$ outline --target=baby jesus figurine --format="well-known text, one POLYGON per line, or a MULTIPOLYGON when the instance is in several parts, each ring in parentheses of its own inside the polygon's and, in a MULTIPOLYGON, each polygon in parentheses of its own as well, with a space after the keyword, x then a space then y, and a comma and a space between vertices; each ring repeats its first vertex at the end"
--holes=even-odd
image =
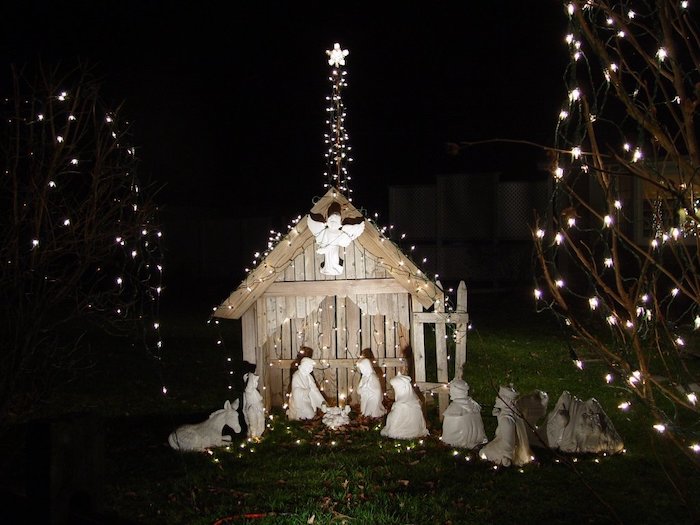
POLYGON ((360 371, 362 375, 357 391, 360 396, 360 409, 362 416, 374 418, 378 418, 386 415, 386 410, 383 404, 383 394, 379 378, 375 372, 370 360, 366 358, 362 358, 357 363, 357 367, 360 371))
POLYGON ((304 357, 300 362, 297 370, 292 377, 291 386, 291 394, 287 411, 287 417, 291 420, 306 420, 314 418, 318 409, 322 407, 326 402, 318 387, 312 374, 316 362, 310 358, 304 357))
POLYGON ((463 379, 454 379, 450 384, 450 396, 451 402, 444 414, 442 441, 452 446, 471 449, 488 442, 480 412, 481 406, 469 396, 469 386, 463 379))

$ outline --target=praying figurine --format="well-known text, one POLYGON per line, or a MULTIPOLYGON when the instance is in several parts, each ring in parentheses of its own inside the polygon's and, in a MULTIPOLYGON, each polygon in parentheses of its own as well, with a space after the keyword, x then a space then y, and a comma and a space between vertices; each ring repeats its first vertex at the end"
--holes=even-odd
POLYGON ((243 375, 246 386, 243 395, 243 409, 244 419, 247 425, 247 437, 254 440, 259 440, 265 429, 265 419, 263 402, 263 398, 258 389, 259 376, 251 372, 243 375))
POLYGON ((516 408, 517 391, 510 387, 501 386, 493 410, 493 415, 497 417, 498 422, 494 439, 484 446, 479 453, 480 457, 498 465, 508 466, 513 465, 520 466, 530 462, 532 458, 532 453, 530 449, 525 423, 516 408))
POLYGON ((411 377, 404 375, 397 375, 389 381, 394 390, 395 394, 395 400, 387 417, 385 426, 380 432, 382 436, 398 439, 409 439, 421 437, 427 435, 428 433, 420 401, 413 389, 411 377))
POLYGON ((372 365, 372 362, 367 358, 362 358, 357 363, 357 367, 362 375, 357 390, 360 397, 360 411, 362 416, 373 418, 378 418, 382 417, 386 414, 386 410, 383 404, 383 394, 380 381, 372 365))
POLYGON ((482 419, 480 414, 481 406, 469 396, 469 386, 463 379, 454 379, 449 385, 451 402, 444 413, 442 441, 451 446, 471 449, 484 444, 488 441, 486 436, 482 419))
POLYGON ((363 217, 347 217, 341 220, 341 208, 339 203, 334 202, 329 205, 326 218, 322 214, 310 213, 307 218, 307 225, 315 237, 317 248, 317 253, 325 255, 325 259, 321 266, 321 273, 327 275, 340 275, 343 271, 343 262, 339 254, 339 248, 348 246, 363 233, 365 225, 363 217))
POLYGON ((316 364, 314 360, 308 357, 303 357, 300 362, 297 370, 292 377, 291 386, 291 393, 287 413, 287 417, 291 420, 306 420, 314 418, 318 409, 322 407, 326 402, 318 387, 312 374, 314 368, 316 364))

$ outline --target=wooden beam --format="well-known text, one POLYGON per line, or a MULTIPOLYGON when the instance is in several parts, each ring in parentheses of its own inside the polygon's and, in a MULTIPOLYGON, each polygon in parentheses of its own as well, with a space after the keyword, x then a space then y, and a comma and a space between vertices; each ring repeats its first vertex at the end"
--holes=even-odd
POLYGON ((414 312, 413 317, 415 323, 425 323, 448 324, 467 324, 469 321, 469 317, 467 313, 455 312, 414 312))
POLYGON ((464 312, 467 318, 465 322, 458 323, 456 329, 456 341, 455 364, 455 378, 462 378, 463 374, 463 369, 466 362, 467 353, 466 352, 468 315, 466 315, 467 310, 467 289, 464 281, 460 281, 457 293, 457 312, 464 312))
MULTIPOLYGON (((315 369, 336 368, 353 368, 359 359, 315 359, 317 364, 315 369)), ((404 358, 379 358, 373 361, 373 364, 379 368, 390 367, 404 367, 408 364, 404 358)), ((271 359, 268 365, 271 368, 280 368, 287 369, 291 368, 296 361, 292 359, 271 359)))
POLYGON ((304 218, 288 233, 286 238, 277 244, 267 256, 248 276, 239 286, 214 312, 215 317, 238 319, 263 295, 266 290, 276 279, 278 274, 284 270, 301 251, 307 242, 313 242, 313 236, 307 226, 306 218, 304 218))
POLYGON ((286 282, 278 281, 271 284, 263 294, 265 296, 334 296, 345 297, 355 294, 385 294, 406 293, 406 289, 393 278, 378 278, 376 279, 347 280, 286 282))
POLYGON ((371 222, 366 221, 363 234, 354 242, 357 242, 379 260, 395 279, 409 292, 418 298, 424 307, 429 308, 437 300, 442 300, 444 296, 442 290, 426 277, 422 279, 416 276, 425 276, 402 251, 390 240, 384 237, 371 222))

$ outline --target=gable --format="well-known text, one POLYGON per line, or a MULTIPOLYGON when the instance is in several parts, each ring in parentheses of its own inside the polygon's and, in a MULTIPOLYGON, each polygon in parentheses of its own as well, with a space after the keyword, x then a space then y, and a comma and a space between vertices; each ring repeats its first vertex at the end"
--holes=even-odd
MULTIPOLYGON (((314 250, 314 237, 307 225, 307 215, 288 233, 247 276, 238 287, 212 314, 216 317, 238 319, 273 285, 298 256, 306 250, 314 250)), ((431 307, 435 301, 444 299, 443 293, 401 250, 394 242, 383 236, 374 224, 365 219, 365 227, 363 232, 354 242, 373 256, 389 278, 393 278, 402 289, 408 292, 426 308, 431 307)), ((315 203, 310 213, 323 214, 333 202, 337 202, 341 208, 343 217, 355 217, 363 215, 341 194, 334 187, 315 203)), ((328 290, 342 290, 344 283, 356 285, 358 280, 334 279, 324 282, 335 283, 328 290)), ((301 283, 294 288, 302 295, 317 295, 310 289, 305 293, 301 283)), ((308 288, 318 287, 317 281, 305 281, 308 288)), ((377 282, 377 293, 389 284, 377 282)))

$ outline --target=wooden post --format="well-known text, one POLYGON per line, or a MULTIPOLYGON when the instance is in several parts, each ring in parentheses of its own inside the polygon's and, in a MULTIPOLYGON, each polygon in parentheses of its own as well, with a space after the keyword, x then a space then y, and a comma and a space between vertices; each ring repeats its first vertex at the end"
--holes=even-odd
MULTIPOLYGON (((441 383, 447 383, 449 380, 449 374, 447 358, 446 331, 446 322, 435 322, 435 341, 437 372, 437 380, 441 383)), ((444 296, 441 294, 436 300, 434 310, 437 319, 445 317, 444 296)), ((439 410, 441 417, 449 402, 449 397, 448 393, 443 391, 445 389, 439 389, 438 397, 439 401, 439 410)), ((441 282, 437 281, 438 288, 442 288, 441 282)))
MULTIPOLYGON (((466 322, 456 324, 456 341, 455 364, 455 378, 462 378, 467 355, 466 350, 467 337, 468 317, 466 322)), ((457 312, 467 314, 467 289, 464 281, 460 281, 457 293, 457 312)))
POLYGON ((414 295, 412 297, 413 314, 411 322, 411 335, 414 360, 414 369, 415 377, 413 379, 414 383, 426 381, 425 354, 423 323, 417 319, 416 313, 422 312, 423 308, 421 304, 414 295))

